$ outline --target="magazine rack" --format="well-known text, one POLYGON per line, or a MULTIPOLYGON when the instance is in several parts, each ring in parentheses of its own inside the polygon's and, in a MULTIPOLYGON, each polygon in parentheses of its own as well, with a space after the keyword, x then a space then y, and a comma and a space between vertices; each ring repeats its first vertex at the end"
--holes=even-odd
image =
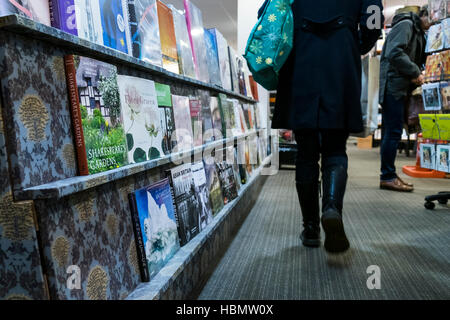
MULTIPOLYGON (((245 103, 256 104, 256 100, 219 87, 167 71, 110 48, 95 44, 59 30, 16 15, 0 17, 0 253, 0 276, 3 282, 0 292, 0 299, 126 299, 141 283, 141 279, 128 199, 128 194, 162 179, 167 171, 176 165, 171 161, 180 154, 172 154, 159 159, 132 165, 89 176, 77 176, 77 169, 63 59, 65 54, 78 54, 116 65, 120 74, 149 79, 171 86, 172 94, 187 96, 216 95, 221 93, 245 103)), ((215 219, 202 236, 181 249, 177 258, 151 286, 159 288, 154 298, 186 298, 199 283, 231 238, 235 230, 249 212, 265 180, 257 168, 237 199, 233 200, 215 219)), ((238 136, 212 142, 185 152, 181 157, 199 159, 206 150, 234 145, 255 135, 267 135, 267 129, 258 129, 238 136)), ((268 156, 262 164, 271 162, 268 156)))

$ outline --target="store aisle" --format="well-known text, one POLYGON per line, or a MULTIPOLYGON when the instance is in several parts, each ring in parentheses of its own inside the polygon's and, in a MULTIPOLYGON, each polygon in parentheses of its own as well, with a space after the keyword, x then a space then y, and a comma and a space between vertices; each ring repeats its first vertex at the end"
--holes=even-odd
MULTIPOLYGON (((450 188, 450 180, 430 180, 406 179, 415 183, 416 191, 412 194, 398 193, 380 190, 378 186, 378 149, 364 151, 349 145, 350 177, 346 198, 344 217, 346 229, 352 248, 346 254, 339 256, 330 256, 322 249, 310 249, 302 246, 299 237, 301 231, 299 206, 295 190, 293 171, 282 171, 276 176, 269 178, 262 191, 256 204, 200 294, 198 299, 249 299, 253 300, 268 299, 450 299, 450 209, 439 205, 435 211, 428 211, 423 206, 425 195, 450 188), (366 271, 370 265, 379 265, 381 272, 381 290, 369 290, 366 283, 369 276, 366 271)), ((400 156, 398 165, 409 164, 414 160, 400 156)))

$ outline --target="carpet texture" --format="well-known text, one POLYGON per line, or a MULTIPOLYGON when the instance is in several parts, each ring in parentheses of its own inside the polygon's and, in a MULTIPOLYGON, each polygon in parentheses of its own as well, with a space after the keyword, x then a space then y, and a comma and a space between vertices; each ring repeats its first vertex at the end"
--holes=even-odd
MULTIPOLYGON (((328 255, 323 248, 313 249, 303 247, 299 238, 301 230, 301 216, 294 183, 294 171, 280 171, 278 175, 269 177, 255 205, 199 295, 198 299, 226 300, 237 299, 299 300, 386 299, 450 299, 450 206, 437 205, 434 211, 426 210, 423 205, 425 196, 436 192, 450 189, 450 180, 415 179, 399 174, 406 180, 415 184, 415 193, 398 193, 379 189, 379 150, 360 150, 349 144, 349 156, 350 160, 349 181, 344 206, 344 220, 346 232, 351 244, 351 249, 343 255, 328 255), (367 281, 371 274, 367 274, 367 268, 373 265, 379 266, 381 289, 368 290, 367 281)), ((402 165, 411 165, 415 160, 400 155, 397 164, 400 170, 402 165)), ((322 243, 325 236, 322 231, 322 243)))

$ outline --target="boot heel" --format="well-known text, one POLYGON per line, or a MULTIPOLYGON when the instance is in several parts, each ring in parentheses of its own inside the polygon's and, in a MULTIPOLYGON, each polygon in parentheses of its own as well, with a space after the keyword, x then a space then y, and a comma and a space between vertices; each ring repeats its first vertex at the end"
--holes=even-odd
POLYGON ((344 252, 349 249, 350 245, 345 233, 344 227, 341 215, 337 211, 333 210, 329 210, 324 213, 322 217, 322 226, 324 230, 325 234, 325 239, 324 246, 326 251, 332 253, 339 253, 344 252))

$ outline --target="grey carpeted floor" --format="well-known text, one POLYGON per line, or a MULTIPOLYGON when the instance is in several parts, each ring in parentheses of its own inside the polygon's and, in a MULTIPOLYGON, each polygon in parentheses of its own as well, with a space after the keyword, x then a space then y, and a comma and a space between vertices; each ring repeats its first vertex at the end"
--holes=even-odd
MULTIPOLYGON (((299 237, 301 230, 300 210, 295 190, 293 171, 283 171, 268 179, 256 204, 199 295, 198 299, 248 299, 252 300, 319 299, 450 299, 450 207, 438 205, 435 211, 425 210, 423 196, 439 191, 450 190, 450 180, 422 180, 401 176, 415 184, 417 190, 411 194, 383 191, 378 188, 379 160, 378 150, 359 150, 349 144, 350 176, 345 202, 344 217, 346 231, 352 246, 347 253, 337 256, 328 255, 323 248, 311 249, 302 246, 299 237), (367 286, 367 268, 373 265, 379 266, 381 289, 369 290, 367 286)), ((397 165, 412 164, 415 159, 399 156, 397 165)))

